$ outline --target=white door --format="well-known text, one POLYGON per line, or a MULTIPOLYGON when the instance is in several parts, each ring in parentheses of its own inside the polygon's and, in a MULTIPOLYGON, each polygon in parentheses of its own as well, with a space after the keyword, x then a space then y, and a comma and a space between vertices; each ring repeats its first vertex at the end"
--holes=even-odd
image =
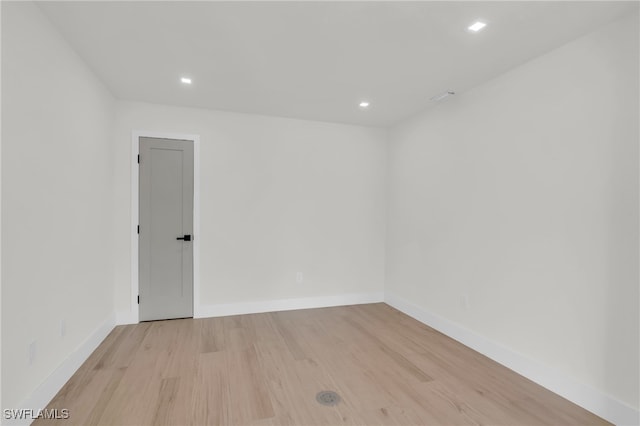
POLYGON ((140 137, 139 142, 139 313, 140 321, 193 317, 193 166, 194 158, 192 141, 140 137))

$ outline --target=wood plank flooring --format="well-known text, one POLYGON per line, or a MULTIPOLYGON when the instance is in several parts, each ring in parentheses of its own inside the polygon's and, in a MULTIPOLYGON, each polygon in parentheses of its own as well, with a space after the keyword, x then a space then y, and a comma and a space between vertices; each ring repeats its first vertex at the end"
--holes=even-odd
POLYGON ((116 327, 50 403, 48 408, 69 409, 71 418, 65 420, 38 420, 34 424, 39 426, 51 423, 86 425, 446 425, 598 425, 607 422, 381 302, 376 304, 212 318, 163 321, 116 327), (321 406, 314 397, 322 390, 333 390, 343 398, 337 406, 321 406))

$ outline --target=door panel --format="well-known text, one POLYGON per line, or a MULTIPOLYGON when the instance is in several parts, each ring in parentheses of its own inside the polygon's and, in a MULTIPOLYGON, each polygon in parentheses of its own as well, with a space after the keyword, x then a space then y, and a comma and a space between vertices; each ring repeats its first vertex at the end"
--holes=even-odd
POLYGON ((193 246, 191 241, 176 239, 193 233, 193 142, 187 141, 141 137, 140 141, 139 192, 140 229, 139 238, 139 291, 140 297, 139 316, 141 321, 189 317, 193 317, 193 246))

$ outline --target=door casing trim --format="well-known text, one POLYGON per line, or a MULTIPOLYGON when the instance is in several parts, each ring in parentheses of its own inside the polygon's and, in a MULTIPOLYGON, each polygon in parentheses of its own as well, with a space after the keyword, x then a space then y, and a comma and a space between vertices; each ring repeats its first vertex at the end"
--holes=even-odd
POLYGON ((200 135, 191 134, 171 133, 136 130, 132 132, 131 151, 131 223, 130 227, 131 241, 131 293, 130 297, 132 321, 139 323, 139 306, 137 302, 139 291, 139 279, 138 275, 139 267, 139 249, 137 232, 139 209, 139 169, 137 160, 139 153, 139 137, 186 140, 193 142, 194 163, 193 208, 193 300, 193 318, 199 317, 200 297, 200 243, 201 237, 200 228, 200 135))

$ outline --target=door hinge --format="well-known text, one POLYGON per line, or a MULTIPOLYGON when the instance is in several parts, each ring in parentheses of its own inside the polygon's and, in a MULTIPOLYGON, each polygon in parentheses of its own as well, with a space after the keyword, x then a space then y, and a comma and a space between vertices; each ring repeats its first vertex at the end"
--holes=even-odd
POLYGON ((140 154, 139 156, 138 154, 137 159, 138 165, 140 162, 140 154))
POLYGON ((140 297, 138 294, 137 298, 137 302, 139 305, 140 301, 140 297))
POLYGON ((141 233, 140 232, 140 225, 137 225, 137 234, 141 233))

